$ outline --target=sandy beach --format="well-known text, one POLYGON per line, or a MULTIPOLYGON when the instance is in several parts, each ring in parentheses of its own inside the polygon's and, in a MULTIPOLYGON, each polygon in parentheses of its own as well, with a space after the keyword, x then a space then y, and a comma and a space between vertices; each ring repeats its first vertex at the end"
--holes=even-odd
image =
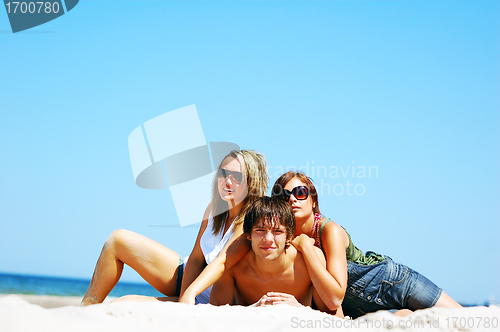
MULTIPOLYGON (((79 306, 82 299, 82 297, 78 296, 60 296, 38 295, 24 295, 16 294, 14 295, 20 298, 31 304, 34 304, 46 309, 50 309, 68 306, 79 306)), ((117 297, 108 296, 104 302, 109 303, 117 297)), ((9 297, 13 295, 0 294, 0 301, 5 297, 9 297)))
POLYGON ((177 303, 144 303, 128 302, 106 303, 85 307, 79 307, 81 297, 65 297, 22 295, 5 295, 0 297, 0 319, 2 331, 128 331, 136 330, 147 331, 220 331, 236 329, 240 331, 295 331, 303 329, 349 331, 353 330, 366 331, 422 331, 426 330, 441 331, 499 331, 500 306, 480 307, 471 307, 458 310, 434 308, 417 311, 404 318, 397 317, 388 312, 383 311, 367 315, 355 320, 339 319, 327 314, 304 307, 300 308, 283 305, 256 308, 236 306, 217 307, 210 305, 191 306, 177 303))

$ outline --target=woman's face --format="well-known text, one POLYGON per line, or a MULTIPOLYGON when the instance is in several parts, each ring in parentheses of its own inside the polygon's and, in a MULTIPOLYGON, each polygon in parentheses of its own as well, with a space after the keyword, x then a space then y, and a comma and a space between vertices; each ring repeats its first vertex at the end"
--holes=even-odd
MULTIPOLYGON (((290 196, 289 203, 291 206, 296 218, 297 219, 310 217, 310 215, 314 213, 313 210, 313 203, 310 192, 308 196, 305 200, 298 200, 293 194, 290 196)), ((297 178, 293 178, 285 185, 284 189, 291 192, 295 188, 301 186, 308 186, 297 178)))
POLYGON ((223 162, 220 168, 223 172, 223 175, 219 170, 218 179, 218 190, 222 199, 230 204, 230 206, 235 206, 243 202, 246 197, 248 192, 246 178, 242 172, 241 165, 238 159, 231 157, 226 157, 223 162), (235 173, 237 174, 230 172, 238 172, 241 174, 235 173))

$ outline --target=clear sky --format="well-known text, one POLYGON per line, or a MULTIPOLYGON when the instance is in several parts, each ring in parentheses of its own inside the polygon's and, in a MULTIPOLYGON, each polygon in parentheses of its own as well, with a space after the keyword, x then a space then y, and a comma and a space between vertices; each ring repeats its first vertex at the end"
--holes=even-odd
MULTIPOLYGON (((139 125, 166 112, 195 103, 207 141, 226 141, 265 153, 270 167, 271 183, 288 167, 305 170, 314 180, 319 191, 321 212, 346 228, 359 248, 384 253, 424 274, 460 302, 500 301, 500 235, 500 154, 500 1, 93 1, 82 1, 69 13, 36 28, 12 34, 6 12, 0 9, 0 110, 1 114, 0 271, 8 272, 90 278, 104 241, 114 229, 125 228, 147 236, 186 256, 191 251, 198 229, 180 228, 169 190, 146 190, 135 185, 128 152, 127 137, 139 125)), ((124 280, 141 280, 133 271, 125 271, 124 280)))

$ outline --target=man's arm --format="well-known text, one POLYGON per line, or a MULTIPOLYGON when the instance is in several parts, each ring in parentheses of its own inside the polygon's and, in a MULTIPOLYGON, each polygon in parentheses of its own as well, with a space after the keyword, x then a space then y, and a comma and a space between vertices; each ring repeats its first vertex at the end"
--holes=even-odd
POLYGON ((220 278, 214 285, 211 292, 209 303, 215 305, 220 305, 233 304, 234 295, 235 289, 235 281, 233 276, 231 270, 227 270, 229 271, 224 272, 220 278))

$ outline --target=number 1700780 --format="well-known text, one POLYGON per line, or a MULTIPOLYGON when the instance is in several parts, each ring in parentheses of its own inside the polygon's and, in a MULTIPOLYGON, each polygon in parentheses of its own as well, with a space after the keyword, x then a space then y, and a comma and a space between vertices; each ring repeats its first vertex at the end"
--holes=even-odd
POLYGON ((58 13, 60 9, 60 6, 58 2, 9 2, 5 4, 8 14, 12 13, 33 14, 45 13, 47 14, 54 13, 58 13))

